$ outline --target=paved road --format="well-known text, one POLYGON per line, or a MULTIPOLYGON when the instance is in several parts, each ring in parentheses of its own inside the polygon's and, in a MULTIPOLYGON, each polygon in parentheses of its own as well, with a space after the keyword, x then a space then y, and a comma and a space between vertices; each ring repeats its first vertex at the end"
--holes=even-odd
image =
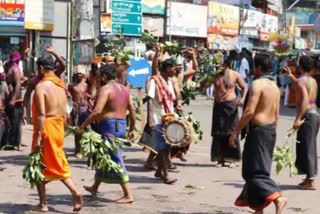
MULTIPOLYGON (((250 213, 250 209, 243 208, 239 209, 233 205, 234 201, 239 194, 244 183, 241 174, 241 168, 214 168, 209 157, 211 142, 210 134, 212 109, 212 102, 201 97, 185 110, 194 112, 195 117, 201 122, 205 135, 203 142, 192 146, 187 156, 188 162, 183 163, 175 159, 179 171, 171 175, 179 179, 175 185, 171 186, 165 185, 153 177, 154 173, 146 170, 142 167, 147 154, 138 146, 126 149, 126 157, 125 161, 130 174, 131 184, 136 200, 133 205, 116 205, 110 201, 121 197, 121 190, 119 185, 102 185, 97 198, 91 197, 82 190, 82 186, 93 183, 94 172, 88 169, 84 161, 77 160, 72 157, 73 139, 68 137, 65 142, 65 150, 68 156, 75 182, 84 195, 84 208, 80 213, 143 213, 147 214, 152 213, 177 214, 188 213, 216 213, 235 214, 250 213), (198 190, 188 190, 184 188, 187 184, 195 185, 203 188, 198 190)), ((22 170, 26 162, 28 152, 30 148, 24 148, 23 152, 13 151, 0 151, 0 161, 5 163, 8 169, 0 174, 0 213, 36 213, 29 210, 39 201, 35 190, 30 189, 29 184, 22 179, 22 170)), ((289 203, 285 212, 287 214, 295 213, 316 214, 320 213, 318 206, 320 195, 320 191, 311 192, 298 190, 296 184, 300 182, 301 176, 290 178, 287 170, 276 176, 274 169, 271 175, 280 186, 285 196, 289 198, 289 203)), ((60 181, 48 184, 47 190, 50 213, 72 213, 72 200, 66 189, 60 181)), ((282 108, 278 133, 278 145, 285 141, 286 130, 290 128, 293 122, 294 110, 282 108)), ((32 127, 26 126, 23 132, 23 142, 31 145, 32 127)), ((274 207, 270 206, 265 213, 274 213, 274 207)))

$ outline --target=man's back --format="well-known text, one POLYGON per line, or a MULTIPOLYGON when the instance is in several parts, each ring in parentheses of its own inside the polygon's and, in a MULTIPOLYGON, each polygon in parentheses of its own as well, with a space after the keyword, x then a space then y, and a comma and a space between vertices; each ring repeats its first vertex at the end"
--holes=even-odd
POLYGON ((55 117, 53 116, 60 117, 58 116, 64 117, 66 113, 66 92, 64 88, 58 86, 52 82, 50 81, 44 81, 36 86, 36 90, 39 90, 40 93, 44 95, 45 113, 46 117, 55 117))
POLYGON ((235 87, 238 78, 240 78, 240 77, 235 71, 228 69, 227 68, 223 76, 218 74, 216 78, 214 83, 215 89, 215 102, 222 102, 232 100, 236 98, 235 87))
POLYGON ((101 88, 100 90, 106 90, 108 98, 102 114, 100 119, 113 118, 126 118, 126 114, 129 102, 129 98, 130 94, 128 88, 114 81, 111 81, 111 82, 101 88))
POLYGON ((252 120, 253 125, 261 125, 273 123, 276 123, 278 119, 280 104, 280 91, 275 82, 266 78, 261 78, 253 82, 253 89, 252 96, 257 99, 258 99, 257 104, 256 111, 254 112, 254 116, 252 120))
MULTIPOLYGON (((298 85, 299 83, 302 84, 306 89, 306 90, 308 97, 309 101, 309 105, 308 108, 312 107, 316 105, 316 101, 318 94, 318 87, 317 83, 315 79, 309 76, 302 76, 298 81, 298 85)), ((299 103, 299 100, 298 101, 299 103)))

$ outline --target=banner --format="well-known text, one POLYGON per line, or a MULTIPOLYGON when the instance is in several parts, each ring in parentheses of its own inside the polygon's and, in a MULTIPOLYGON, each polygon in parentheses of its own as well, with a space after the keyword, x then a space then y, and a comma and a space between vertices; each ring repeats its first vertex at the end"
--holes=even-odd
MULTIPOLYGON (((240 14, 239 7, 217 3, 215 2, 209 2, 208 7, 209 7, 208 22, 208 33, 224 34, 225 35, 237 36, 239 32, 240 14)), ((194 17, 196 16, 191 16, 194 17)))
MULTIPOLYGON (((34 30, 47 31, 53 31, 54 29, 54 13, 55 9, 54 0, 25 0, 25 25, 24 25, 26 29, 34 30)), ((60 24, 64 24, 66 23, 62 23, 60 24)))
POLYGON ((207 6, 202 6, 191 4, 171 2, 171 11, 168 11, 168 14, 170 14, 170 25, 168 22, 168 27, 167 31, 169 35, 180 36, 198 37, 203 38, 207 37, 207 6))
POLYGON ((144 17, 143 20, 142 27, 143 25, 143 30, 147 30, 153 34, 153 36, 158 37, 163 37, 164 35, 164 18, 146 17, 144 17))
POLYGON ((262 23, 260 33, 260 41, 268 41, 270 34, 278 31, 278 17, 269 15, 267 14, 262 14, 262 23))
POLYGON ((112 30, 112 25, 111 14, 101 14, 101 32, 111 32, 112 30))
POLYGON ((165 13, 165 0, 142 0, 142 12, 144 13, 153 14, 157 14, 164 15, 165 13))
POLYGON ((18 0, 6 1, 0 0, 0 26, 24 26, 24 19, 25 13, 24 0, 18 0))
POLYGON ((259 38, 259 33, 261 26, 262 18, 263 14, 262 13, 258 11, 244 9, 244 17, 243 32, 242 34, 247 37, 252 38, 259 38))

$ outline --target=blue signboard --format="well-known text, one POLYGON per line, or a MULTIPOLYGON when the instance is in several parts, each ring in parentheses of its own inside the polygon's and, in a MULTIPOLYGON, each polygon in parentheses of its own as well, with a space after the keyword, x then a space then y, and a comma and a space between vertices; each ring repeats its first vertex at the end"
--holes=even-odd
POLYGON ((144 88, 148 77, 151 76, 152 72, 151 66, 149 62, 147 60, 143 59, 135 60, 137 59, 131 59, 130 62, 130 66, 127 70, 128 76, 128 81, 133 87, 138 88, 144 88))
POLYGON ((112 33, 116 34, 122 31, 124 35, 131 35, 140 36, 142 33, 142 11, 141 0, 112 0, 112 33))

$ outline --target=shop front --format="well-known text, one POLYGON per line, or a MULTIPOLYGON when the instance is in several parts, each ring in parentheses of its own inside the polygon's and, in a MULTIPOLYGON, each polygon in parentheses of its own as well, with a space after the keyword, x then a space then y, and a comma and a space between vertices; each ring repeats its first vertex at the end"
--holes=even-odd
POLYGON ((27 32, 24 28, 24 0, 20 0, 18 1, 11 1, 13 3, 9 3, 10 1, 4 1, 7 3, 0 3, 0 60, 3 61, 8 59, 11 52, 15 51, 19 51, 22 57, 28 45, 28 36, 27 32))

